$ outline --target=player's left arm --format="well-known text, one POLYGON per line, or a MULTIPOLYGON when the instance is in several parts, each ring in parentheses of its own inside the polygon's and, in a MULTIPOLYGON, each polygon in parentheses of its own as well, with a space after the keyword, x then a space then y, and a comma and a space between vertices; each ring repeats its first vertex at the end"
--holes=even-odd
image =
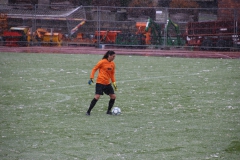
POLYGON ((116 92, 118 89, 116 84, 115 73, 115 65, 114 65, 111 76, 111 80, 114 88, 116 92))

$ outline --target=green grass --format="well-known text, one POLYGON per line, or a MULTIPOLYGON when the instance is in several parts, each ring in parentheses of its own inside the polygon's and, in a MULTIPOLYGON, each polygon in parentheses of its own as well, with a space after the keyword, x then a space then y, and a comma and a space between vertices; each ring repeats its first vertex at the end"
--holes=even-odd
POLYGON ((91 160, 114 160, 118 159, 135 160, 193 160, 216 159, 237 160, 240 156, 240 61, 228 59, 193 59, 133 56, 124 56, 118 55, 115 60, 117 68, 116 75, 118 87, 116 105, 121 108, 122 112, 121 116, 110 116, 105 114, 109 97, 105 95, 99 100, 90 117, 86 116, 85 113, 94 95, 95 87, 87 84, 92 67, 101 59, 103 55, 76 55, 54 54, 0 53, 0 128, 1 132, 0 143, 0 160, 30 159, 39 160, 53 159, 60 160, 66 159, 91 160))

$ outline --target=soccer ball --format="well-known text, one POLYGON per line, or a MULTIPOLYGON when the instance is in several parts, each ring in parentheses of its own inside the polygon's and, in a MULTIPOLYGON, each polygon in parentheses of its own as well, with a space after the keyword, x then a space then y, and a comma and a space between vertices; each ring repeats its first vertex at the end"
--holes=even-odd
POLYGON ((120 115, 121 113, 121 109, 118 107, 114 107, 112 110, 112 115, 120 115))

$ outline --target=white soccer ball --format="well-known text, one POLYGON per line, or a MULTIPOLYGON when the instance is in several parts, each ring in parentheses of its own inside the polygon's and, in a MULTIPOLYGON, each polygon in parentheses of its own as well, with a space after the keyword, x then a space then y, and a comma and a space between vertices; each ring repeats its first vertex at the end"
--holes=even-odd
POLYGON ((114 107, 112 110, 112 115, 120 115, 121 113, 121 109, 118 107, 114 107))

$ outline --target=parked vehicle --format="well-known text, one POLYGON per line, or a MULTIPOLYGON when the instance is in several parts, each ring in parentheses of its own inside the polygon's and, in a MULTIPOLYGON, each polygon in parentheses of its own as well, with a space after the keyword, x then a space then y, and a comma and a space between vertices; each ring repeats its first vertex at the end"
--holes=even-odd
POLYGON ((17 47, 20 46, 26 46, 28 45, 27 36, 29 29, 29 27, 25 26, 20 26, 18 27, 11 27, 10 30, 6 31, 4 31, 2 36, 3 42, 4 45, 7 46, 17 47))
POLYGON ((230 48, 231 47, 240 47, 240 22, 234 21, 212 21, 208 22, 189 22, 187 25, 185 36, 186 36, 186 41, 188 46, 198 46, 203 50, 210 50, 214 49, 221 50, 226 50, 230 48))
POLYGON ((178 24, 174 23, 171 19, 168 19, 166 24, 162 27, 151 19, 149 19, 145 30, 146 32, 150 32, 150 38, 151 44, 158 45, 163 45, 164 43, 165 38, 166 40, 166 44, 164 45, 171 46, 183 46, 185 43, 180 32, 178 24))
POLYGON ((179 26, 171 20, 169 18, 166 24, 161 24, 157 23, 150 18, 149 18, 147 22, 137 22, 136 24, 137 32, 134 34, 126 34, 122 33, 117 35, 117 42, 118 44, 135 45, 159 45, 178 46, 183 46, 185 43, 180 33, 179 26), (166 40, 166 44, 164 44, 165 38, 166 40))

